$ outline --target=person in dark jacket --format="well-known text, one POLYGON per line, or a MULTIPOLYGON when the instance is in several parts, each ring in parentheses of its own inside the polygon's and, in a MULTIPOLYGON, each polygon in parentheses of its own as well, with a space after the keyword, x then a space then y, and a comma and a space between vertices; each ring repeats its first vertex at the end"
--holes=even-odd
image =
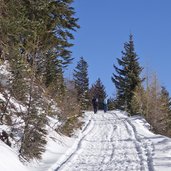
POLYGON ((94 113, 97 113, 98 105, 98 99, 94 96, 92 100, 93 110, 94 108, 94 113))

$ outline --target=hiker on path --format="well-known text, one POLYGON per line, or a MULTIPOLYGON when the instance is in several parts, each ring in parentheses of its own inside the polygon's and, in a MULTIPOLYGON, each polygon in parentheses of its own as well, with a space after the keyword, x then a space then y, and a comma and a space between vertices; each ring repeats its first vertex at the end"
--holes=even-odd
POLYGON ((104 113, 105 112, 106 113, 108 109, 108 108, 107 104, 108 106, 107 102, 107 98, 105 98, 103 102, 104 113))
POLYGON ((97 113, 98 107, 98 99, 94 96, 92 100, 92 102, 94 113, 97 113))

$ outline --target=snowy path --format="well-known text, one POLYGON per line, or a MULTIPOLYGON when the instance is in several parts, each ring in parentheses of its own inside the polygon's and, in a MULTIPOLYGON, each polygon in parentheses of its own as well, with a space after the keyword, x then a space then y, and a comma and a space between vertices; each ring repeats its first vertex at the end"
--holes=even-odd
POLYGON ((86 127, 83 132, 83 136, 78 143, 76 148, 56 169, 56 171, 147 171, 154 171, 153 160, 154 146, 151 140, 138 133, 134 124, 130 121, 128 117, 118 112, 108 113, 99 112, 98 114, 93 115, 91 120, 86 127))

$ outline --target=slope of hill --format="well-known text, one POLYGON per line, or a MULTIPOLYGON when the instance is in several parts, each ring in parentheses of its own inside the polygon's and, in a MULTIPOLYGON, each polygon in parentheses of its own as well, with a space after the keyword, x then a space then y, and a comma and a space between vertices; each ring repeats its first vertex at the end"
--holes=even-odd
POLYGON ((3 171, 13 171, 11 170, 20 171, 30 171, 26 168, 27 167, 23 165, 19 159, 17 153, 12 149, 5 144, 1 141, 0 142, 0 170, 3 171))

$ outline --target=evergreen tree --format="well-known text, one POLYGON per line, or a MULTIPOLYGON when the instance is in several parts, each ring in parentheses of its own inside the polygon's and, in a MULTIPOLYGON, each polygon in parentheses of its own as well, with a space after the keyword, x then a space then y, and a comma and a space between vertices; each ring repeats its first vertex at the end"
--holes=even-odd
POLYGON ((115 99, 111 97, 108 99, 108 110, 115 110, 115 99))
POLYGON ((11 92, 13 96, 22 101, 28 109, 27 114, 23 113, 18 115, 24 121, 23 133, 21 143, 20 154, 27 159, 40 158, 46 143, 45 139, 46 133, 45 127, 46 121, 46 115, 39 110, 44 108, 43 107, 39 90, 38 92, 34 87, 39 87, 36 83, 39 77, 47 87, 51 86, 55 86, 55 93, 61 97, 61 93, 64 89, 63 70, 72 61, 71 52, 69 49, 73 44, 69 41, 74 39, 73 32, 79 27, 77 23, 78 19, 74 17, 75 12, 73 7, 71 7, 73 0, 63 0, 57 1, 45 0, 7 0, 9 1, 2 0, 0 7, 0 56, 2 60, 9 60, 11 64, 13 76, 11 92))
POLYGON ((165 87, 162 87, 160 86, 156 75, 153 75, 152 80, 150 80, 150 85, 149 82, 149 78, 146 79, 147 83, 147 86, 145 90, 142 86, 137 86, 135 92, 134 90, 134 95, 132 99, 132 107, 134 114, 138 114, 143 115, 148 122, 149 122, 152 127, 152 130, 156 132, 161 134, 168 135, 170 134, 169 129, 170 131, 171 119, 170 120, 171 112, 171 106, 169 94, 165 87))
POLYGON ((84 110, 88 109, 89 103, 89 87, 88 70, 88 65, 86 61, 85 61, 83 57, 82 56, 77 64, 76 68, 75 68, 73 76, 74 76, 75 87, 77 91, 77 94, 78 100, 80 103, 82 109, 84 110))
POLYGON ((143 106, 145 106, 145 116, 147 120, 152 126, 154 132, 162 134, 167 135, 167 130, 169 123, 170 108, 169 103, 169 95, 166 89, 165 88, 160 86, 157 79, 156 75, 151 79, 153 79, 150 85, 149 85, 145 95, 146 99, 145 104, 147 104, 143 106))
POLYGON ((93 98, 95 96, 98 100, 98 105, 99 109, 103 109, 103 103, 105 98, 107 97, 105 87, 102 82, 100 78, 98 78, 96 82, 95 81, 95 85, 94 83, 90 89, 90 93, 92 96, 93 98))
POLYGON ((14 49, 20 54, 22 53, 23 58, 29 62, 31 66, 35 65, 35 69, 43 72, 44 68, 41 70, 39 65, 44 66, 45 58, 47 53, 50 54, 49 58, 53 61, 55 56, 56 65, 60 63, 61 67, 66 67, 72 60, 70 51, 68 48, 74 45, 68 41, 75 38, 71 32, 78 28, 77 20, 79 19, 73 17, 75 13, 71 5, 73 1, 71 0, 52 1, 36 0, 16 1, 18 0, 10 0, 8 1, 2 1, 0 20, 0 54, 4 59, 11 58, 10 51, 14 49))
MULTIPOLYGON (((49 53, 46 54, 44 65, 45 64, 42 68, 45 70, 41 72, 43 72, 43 81, 46 87, 48 87, 55 82, 56 82, 56 67, 55 60, 55 56, 52 58, 51 54, 49 53)), ((40 69, 41 71, 41 68, 40 69)))
POLYGON ((142 82, 142 79, 140 78, 140 74, 142 70, 142 69, 139 64, 138 60, 137 55, 135 52, 134 47, 133 36, 131 35, 130 34, 129 41, 124 44, 124 51, 122 51, 122 57, 121 59, 117 58, 117 61, 120 67, 120 68, 115 65, 114 64, 114 68, 116 72, 116 74, 113 74, 112 79, 112 80, 115 85, 117 92, 116 107, 122 110, 125 110, 131 113, 132 113, 132 108, 131 103, 133 96, 135 88, 142 82))
POLYGON ((66 89, 64 98, 61 104, 60 105, 61 112, 60 116, 59 116, 62 122, 62 123, 59 127, 59 131, 64 134, 68 136, 70 136, 73 134, 74 130, 79 128, 82 126, 82 122, 80 119, 81 116, 82 118, 82 113, 80 104, 78 103, 77 96, 77 91, 75 88, 75 84, 73 80, 65 80, 66 89))
POLYGON ((148 102, 147 94, 143 87, 140 85, 138 86, 137 86, 134 92, 134 93, 131 103, 132 109, 132 113, 135 114, 143 115, 144 117, 146 116, 147 106, 147 100, 148 102))
POLYGON ((11 95, 17 99, 17 100, 25 102, 27 98, 28 90, 27 82, 25 81, 28 77, 29 73, 28 72, 28 67, 25 62, 24 62, 22 57, 21 56, 17 58, 17 61, 13 60, 10 63, 12 75, 11 86, 10 91, 11 95))
POLYGON ((26 101, 27 107, 27 111, 26 113, 21 115, 21 116, 24 121, 23 133, 21 139, 21 144, 20 149, 19 151, 21 156, 27 160, 36 159, 41 159, 42 155, 42 154, 45 150, 45 146, 47 142, 46 139, 47 132, 46 129, 47 118, 46 115, 44 108, 44 104, 42 94, 42 90, 37 86, 36 85, 34 80, 31 80, 28 91, 29 91, 28 98, 27 103, 26 101))
POLYGON ((62 102, 65 91, 64 79, 63 74, 63 70, 62 66, 55 58, 55 56, 53 60, 51 59, 53 58, 48 58, 47 56, 45 66, 45 70, 43 76, 43 81, 49 92, 52 98, 56 99, 58 103, 60 103, 62 102))
POLYGON ((171 127, 171 99, 169 95, 169 93, 166 89, 166 88, 162 86, 161 88, 161 92, 159 100, 160 102, 160 108, 161 114, 159 120, 160 127, 163 129, 159 132, 164 133, 167 131, 168 133, 168 131, 171 127))

